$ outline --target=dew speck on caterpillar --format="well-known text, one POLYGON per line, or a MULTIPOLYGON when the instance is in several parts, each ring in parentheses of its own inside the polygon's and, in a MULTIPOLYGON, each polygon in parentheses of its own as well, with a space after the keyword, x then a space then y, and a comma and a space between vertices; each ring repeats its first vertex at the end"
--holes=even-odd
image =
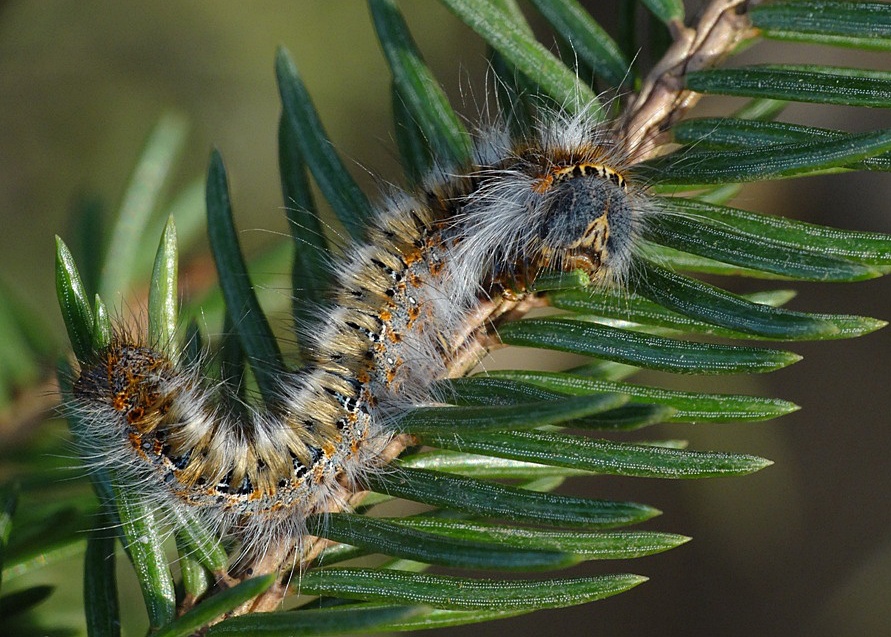
POLYGON ((83 454, 93 468, 109 468, 162 513, 189 508, 222 537, 235 538, 239 563, 256 564, 272 548, 286 548, 299 564, 309 516, 347 509, 352 495, 362 491, 366 475, 384 470, 404 443, 398 440, 400 415, 411 407, 438 402, 432 383, 453 373, 458 359, 478 360, 480 352, 474 337, 493 327, 498 314, 534 298, 533 286, 539 273, 583 271, 592 285, 621 285, 628 273, 649 204, 627 161, 632 152, 582 109, 581 115, 543 111, 529 137, 517 141, 500 127, 477 138, 472 162, 462 170, 434 170, 416 191, 391 193, 370 222, 365 237, 333 258, 331 299, 314 324, 303 327, 304 367, 280 377, 273 406, 232 409, 227 387, 206 379, 202 365, 174 361, 155 344, 122 330, 80 367, 67 409, 83 426, 83 454))

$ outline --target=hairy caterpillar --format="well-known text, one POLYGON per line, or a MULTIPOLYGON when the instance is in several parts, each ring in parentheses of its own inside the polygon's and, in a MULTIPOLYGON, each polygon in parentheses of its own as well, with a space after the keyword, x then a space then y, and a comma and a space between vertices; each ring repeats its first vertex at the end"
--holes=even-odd
POLYGON ((83 366, 73 386, 71 410, 89 430, 86 454, 97 467, 112 465, 125 480, 171 507, 190 506, 220 532, 233 534, 242 542, 242 554, 258 558, 271 546, 298 546, 309 515, 341 509, 350 495, 360 489, 363 475, 385 464, 384 450, 399 430, 399 415, 408 407, 432 402, 431 382, 446 375, 449 362, 469 352, 466 331, 485 304, 495 299, 515 303, 530 294, 530 285, 542 270, 583 270, 595 285, 622 280, 627 271, 644 208, 642 199, 626 179, 626 149, 619 148, 590 116, 557 114, 542 119, 529 137, 517 145, 503 129, 479 139, 472 165, 460 173, 437 171, 413 194, 393 194, 371 223, 367 242, 350 247, 336 265, 337 279, 325 317, 307 331, 307 367, 280 379, 277 404, 269 411, 231 411, 199 369, 175 363, 141 339, 119 336, 83 366))

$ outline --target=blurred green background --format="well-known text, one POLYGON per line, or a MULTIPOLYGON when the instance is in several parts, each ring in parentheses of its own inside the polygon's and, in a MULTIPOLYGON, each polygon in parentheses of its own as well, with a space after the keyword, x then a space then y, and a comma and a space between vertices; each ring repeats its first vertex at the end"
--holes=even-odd
MULTIPOLYGON (((356 0, 138 2, 5 0, 0 9, 0 281, 24 299, 50 325, 50 341, 63 342, 52 277, 54 233, 69 234, 71 210, 83 198, 101 198, 109 216, 115 210, 147 134, 161 115, 172 110, 188 118, 191 131, 172 194, 204 173, 210 148, 219 147, 227 163, 243 245, 253 253, 287 234, 276 164, 278 99, 272 68, 275 47, 283 43, 293 54, 332 138, 366 192, 375 193, 381 180, 401 182, 389 113, 389 81, 365 4, 356 0)), ((789 369, 757 379, 680 379, 703 390, 751 392, 790 399, 804 408, 776 422, 741 426, 664 426, 659 436, 690 439, 693 447, 748 452, 772 458, 777 465, 748 478, 687 483, 598 478, 570 484, 568 489, 597 497, 624 497, 651 504, 665 511, 650 527, 694 536, 694 542, 672 552, 618 566, 651 576, 652 581, 628 594, 588 606, 468 628, 465 634, 674 635, 891 635, 891 464, 888 459, 891 442, 891 329, 857 340, 793 345, 806 359, 789 369)), ((830 176, 748 187, 736 201, 737 206, 848 228, 891 232, 891 180, 885 173, 830 176)), ((436 2, 415 0, 400 3, 418 44, 459 110, 474 120, 485 91, 485 50, 481 41, 436 2)), ((801 292, 794 308, 863 314, 891 320, 891 277, 852 285, 795 285, 801 292)), ((835 49, 766 43, 748 50, 739 61, 817 62, 891 69, 887 55, 846 54, 835 49)), ((785 120, 857 131, 891 126, 889 114, 841 108, 793 106, 782 116, 785 120)), ((76 600, 79 575, 75 561, 68 570, 55 572, 64 589, 41 606, 49 617, 65 598, 76 600)), ((0 446, 43 431, 6 412, 0 420, 0 446)), ((609 30, 616 2, 588 2, 609 30)), ((728 102, 705 100, 701 113, 727 113, 728 102)), ((653 373, 647 380, 677 385, 682 381, 653 373)), ((578 568, 607 572, 618 567, 602 563, 578 568)), ((272 322, 287 325, 285 303, 272 322)), ((201 274, 187 278, 187 285, 201 286, 201 274)), ((51 574, 39 572, 34 582, 49 581, 51 574)), ((117 308, 126 305, 122 299, 106 299, 117 308)))

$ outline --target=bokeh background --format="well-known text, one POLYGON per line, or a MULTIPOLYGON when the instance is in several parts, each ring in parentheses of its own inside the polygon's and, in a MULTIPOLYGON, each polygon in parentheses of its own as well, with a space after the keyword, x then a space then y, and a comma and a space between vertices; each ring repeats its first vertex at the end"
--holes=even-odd
MULTIPOLYGON (((279 109, 272 64, 276 45, 285 44, 297 62, 332 139, 367 192, 374 193, 378 179, 400 182, 389 109, 389 79, 364 2, 342 0, 237 2, 215 0, 118 2, 95 0, 0 0, 0 257, 2 281, 44 317, 56 339, 64 332, 54 301, 53 233, 66 234, 75 202, 96 197, 114 212, 147 134, 161 115, 172 110, 188 119, 191 133, 172 193, 203 175, 211 147, 221 149, 230 174, 236 213, 245 248, 252 253, 287 234, 277 173, 276 132, 279 109)), ((857 340, 793 345, 805 360, 788 369, 760 378, 678 379, 652 373, 646 380, 680 386, 778 396, 802 405, 802 410, 777 421, 736 426, 670 426, 655 432, 665 437, 690 439, 692 448, 743 451, 772 458, 776 465, 748 478, 684 483, 608 478, 588 479, 568 486, 568 491, 647 502, 666 512, 647 526, 694 536, 694 541, 668 553, 632 562, 587 564, 579 572, 629 570, 650 576, 651 581, 628 594, 580 608, 549 612, 470 628, 451 634, 728 636, 891 635, 891 421, 891 328, 857 340)), ((885 173, 828 176, 748 187, 735 203, 742 207, 848 228, 891 232, 891 178, 885 173)), ((418 44, 455 104, 473 120, 484 85, 484 44, 436 2, 415 0, 400 3, 418 44)), ((891 320, 891 277, 852 285, 797 285, 796 309, 857 313, 891 320)), ((814 62, 891 69, 890 57, 819 47, 765 43, 745 52, 738 63, 759 61, 814 62)), ((888 112, 793 105, 783 119, 856 131, 891 126, 888 112)), ((61 579, 59 592, 42 606, 50 617, 66 598, 77 600, 80 574, 75 560, 63 570, 40 574, 39 582, 61 579)), ((616 2, 588 2, 609 29, 616 2)), ((701 113, 727 112, 726 101, 705 100, 701 113)), ((132 634, 140 634, 143 618, 134 616, 132 634)), ((277 320, 288 323, 283 303, 277 320)), ((41 427, 23 433, 41 436, 41 427)))

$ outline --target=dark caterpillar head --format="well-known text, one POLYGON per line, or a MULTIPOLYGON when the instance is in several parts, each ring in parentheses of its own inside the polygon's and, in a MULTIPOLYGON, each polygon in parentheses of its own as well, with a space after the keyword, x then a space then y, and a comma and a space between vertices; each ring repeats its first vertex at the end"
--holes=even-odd
POLYGON ((632 244, 634 225, 634 207, 626 189, 625 179, 615 172, 600 165, 583 168, 578 166, 558 172, 546 193, 545 218, 541 228, 541 253, 547 265, 566 271, 582 269, 595 281, 618 274, 607 272, 612 267, 624 267, 632 244))

